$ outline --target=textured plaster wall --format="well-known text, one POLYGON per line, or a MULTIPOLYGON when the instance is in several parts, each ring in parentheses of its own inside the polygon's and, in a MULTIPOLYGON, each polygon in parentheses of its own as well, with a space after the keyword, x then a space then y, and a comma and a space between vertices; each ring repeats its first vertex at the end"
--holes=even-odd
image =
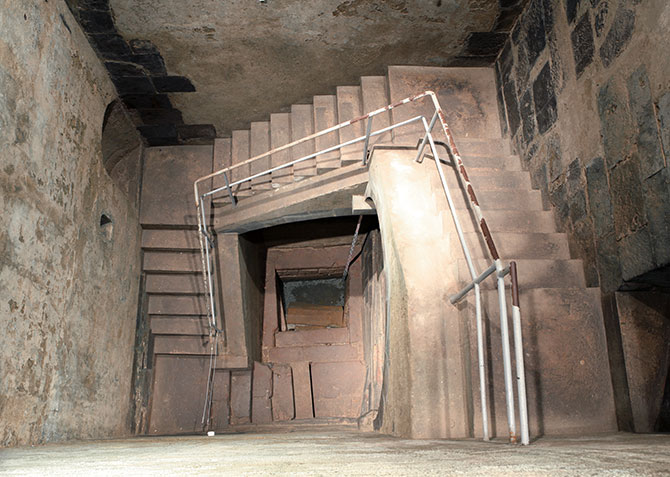
POLYGON ((649 271, 670 263, 670 172, 667 157, 670 147, 670 64, 665 47, 670 43, 670 5, 666 0, 632 1, 600 0, 532 0, 514 28, 496 64, 498 96, 505 127, 532 176, 536 187, 541 188, 554 207, 559 225, 571 236, 571 253, 583 259, 588 283, 609 292, 649 271))
POLYGON ((113 182, 102 165, 101 132, 105 108, 116 94, 103 68, 62 0, 31 2, 0 0, 0 235, 0 325, 0 446, 30 444, 76 438, 97 438, 126 435, 139 278, 139 237, 138 214, 136 207, 113 182), (102 212, 113 220, 113 229, 104 234, 99 225, 102 212))

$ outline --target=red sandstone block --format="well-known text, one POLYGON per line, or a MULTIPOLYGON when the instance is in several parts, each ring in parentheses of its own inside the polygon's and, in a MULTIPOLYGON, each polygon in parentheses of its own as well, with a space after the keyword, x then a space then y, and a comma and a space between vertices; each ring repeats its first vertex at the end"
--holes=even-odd
POLYGON ((358 346, 346 345, 324 345, 286 348, 270 348, 267 353, 269 362, 278 363, 287 363, 304 361, 313 362, 326 362, 349 361, 360 359, 363 355, 358 346))
POLYGON ((325 344, 345 344, 349 342, 349 333, 347 328, 327 328, 329 329, 299 330, 283 332, 275 334, 275 345, 278 347, 288 347, 305 346, 325 344))
POLYGON ((356 418, 360 416, 366 367, 361 361, 352 361, 350 362, 324 363, 311 363, 311 374, 315 417, 343 417, 356 418))
POLYGON ((290 366, 286 365, 274 365, 272 369, 273 375, 272 408, 273 421, 285 421, 292 420, 295 414, 292 371, 290 366))
POLYGON ((230 407, 231 409, 230 424, 245 424, 250 422, 251 400, 251 370, 235 371, 231 372, 231 386, 230 407))
POLYGON ((291 364, 293 379, 293 383, 295 410, 295 419, 310 419, 314 417, 312 398, 310 370, 310 366, 309 362, 293 362, 291 364))
POLYGON ((230 372, 219 370, 214 373, 212 400, 211 417, 212 429, 217 430, 225 428, 229 425, 230 417, 229 401, 230 397, 230 372))
POLYGON ((272 422, 272 413, 270 397, 272 392, 272 372, 268 366, 259 362, 254 362, 252 386, 252 411, 251 416, 253 424, 266 424, 272 422))

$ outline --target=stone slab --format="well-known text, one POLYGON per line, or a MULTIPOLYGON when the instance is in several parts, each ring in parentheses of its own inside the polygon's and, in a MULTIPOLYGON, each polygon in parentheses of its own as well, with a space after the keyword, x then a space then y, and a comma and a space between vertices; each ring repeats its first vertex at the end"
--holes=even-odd
POLYGON ((231 386, 230 407, 231 411, 230 420, 231 425, 240 424, 246 424, 251 422, 251 370, 245 371, 235 371, 231 372, 231 386))
POLYGON ((272 380, 273 387, 272 394, 272 415, 273 421, 286 421, 294 419, 295 412, 292 368, 288 365, 273 365, 272 370, 273 375, 272 380))
POLYGON ((355 418, 360 417, 363 388, 365 377, 365 364, 358 361, 326 363, 312 363, 310 367, 312 380, 312 387, 314 395, 314 409, 315 417, 346 417, 355 418))
POLYGON ((310 363, 305 361, 300 362, 291 362, 290 365, 292 370, 295 408, 295 419, 310 419, 314 417, 311 380, 310 371, 310 363))

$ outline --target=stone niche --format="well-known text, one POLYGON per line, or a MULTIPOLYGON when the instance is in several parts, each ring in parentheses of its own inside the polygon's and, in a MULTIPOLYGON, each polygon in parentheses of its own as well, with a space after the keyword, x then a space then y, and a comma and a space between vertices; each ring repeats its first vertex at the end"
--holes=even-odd
POLYGON ((365 355, 370 343, 364 343, 363 333, 365 312, 363 279, 365 263, 361 258, 364 249, 372 246, 367 234, 361 235, 354 250, 354 260, 349 269, 347 277, 343 277, 352 238, 348 236, 322 238, 307 242, 294 242, 268 247, 265 282, 265 305, 263 317, 262 363, 255 363, 252 411, 252 423, 298 419, 320 419, 355 420, 368 411, 369 405, 364 400, 364 389, 369 388, 369 373, 365 355), (261 371, 261 367, 268 367, 272 372, 261 371))

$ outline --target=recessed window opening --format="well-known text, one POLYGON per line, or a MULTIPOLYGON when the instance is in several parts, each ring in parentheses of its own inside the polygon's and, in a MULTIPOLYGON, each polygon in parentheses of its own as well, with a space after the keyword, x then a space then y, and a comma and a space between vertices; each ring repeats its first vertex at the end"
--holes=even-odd
POLYGON ((100 224, 100 230, 102 234, 107 240, 111 240, 113 233, 113 222, 110 216, 106 214, 101 214, 100 219, 99 226, 100 224))
POLYGON ((344 310, 346 299, 346 281, 343 277, 343 270, 339 268, 310 275, 301 270, 280 272, 278 278, 279 286, 280 302, 286 325, 286 330, 306 330, 324 328, 334 328, 345 327, 344 316, 344 310))

